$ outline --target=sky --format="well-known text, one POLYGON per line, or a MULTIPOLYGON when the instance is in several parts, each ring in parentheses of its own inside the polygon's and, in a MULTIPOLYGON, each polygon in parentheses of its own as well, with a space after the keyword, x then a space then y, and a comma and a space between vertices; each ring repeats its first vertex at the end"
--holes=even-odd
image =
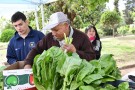
MULTIPOLYGON (((23 5, 20 1, 20 4, 1 4, 0 2, 0 18, 2 16, 6 18, 6 19, 10 19, 13 14, 17 11, 31 11, 38 10, 37 6, 36 5, 24 4, 23 5)), ((114 5, 113 4, 114 0, 109 0, 109 3, 107 3, 107 9, 108 7, 111 11, 112 10, 114 9, 114 5)), ((124 6, 124 1, 122 0, 120 0, 119 4, 120 3, 119 5, 120 11, 126 8, 124 6)), ((13 1, 15 1, 11 3, 14 3, 16 1, 19 1, 17 0, 12 0, 13 1)), ((2 0, 3 2, 5 1, 3 0, 2 0)), ((7 1, 9 1, 7 0, 5 0, 7 1)), ((10 0, 9 0, 10 2, 11 0, 10 0)))
POLYGON ((0 18, 2 16, 8 19, 17 11, 33 11, 37 9, 37 7, 32 5, 27 5, 26 3, 26 5, 12 4, 8 4, 8 6, 7 8, 7 4, 0 4, 0 10, 1 14, 0 12, 0 18))
MULTIPOLYGON (((119 0, 119 10, 121 11, 125 9, 125 3, 124 5, 125 1, 121 0, 119 0)), ((107 8, 111 10, 115 9, 114 8, 114 4, 113 6, 114 0, 109 0, 109 2, 107 4, 107 8)))

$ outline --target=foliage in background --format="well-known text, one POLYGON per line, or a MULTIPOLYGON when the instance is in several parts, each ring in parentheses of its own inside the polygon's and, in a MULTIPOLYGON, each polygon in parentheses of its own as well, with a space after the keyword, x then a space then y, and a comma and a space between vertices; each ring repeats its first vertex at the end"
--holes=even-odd
POLYGON ((0 20, 0 34, 6 29, 13 29, 13 28, 10 21, 3 17, 1 17, 0 20))
MULTIPOLYGON (((29 22, 29 25, 34 29, 36 29, 36 25, 35 21, 36 23, 35 19, 35 15, 33 11, 31 12, 25 12, 25 16, 26 15, 29 22)), ((41 26, 43 24, 39 24, 41 28, 41 26)), ((40 22, 39 21, 39 23, 40 23, 40 22)))
MULTIPOLYGON (((126 10, 124 10, 122 14, 119 13, 118 6, 118 2, 121 0, 114 0, 114 9, 117 13, 118 15, 123 17, 123 21, 121 22, 125 23, 118 26, 118 25, 112 28, 108 27, 105 27, 101 25, 98 25, 102 27, 98 27, 97 24, 101 24, 103 23, 99 23, 101 16, 104 12, 106 8, 105 7, 106 2, 110 1, 108 0, 58 0, 58 1, 42 5, 44 6, 44 16, 45 22, 44 26, 48 22, 49 16, 53 13, 57 11, 62 11, 66 14, 67 14, 71 22, 72 26, 81 30, 83 28, 87 27, 89 25, 93 25, 100 29, 100 32, 102 29, 102 35, 112 35, 113 33, 113 31, 116 33, 117 33, 117 28, 124 25, 129 24, 133 24, 133 20, 135 21, 135 3, 134 5, 135 1, 133 0, 124 0, 127 2, 126 5, 126 10)), ((26 15, 28 19, 30 24, 28 25, 32 26, 33 29, 36 29, 35 14, 35 12, 33 11, 31 12, 25 12, 26 15)), ((11 24, 11 23, 3 18, 0 21, 0 25, 1 27, 0 32, 1 34, 2 30, 9 29, 13 28, 11 24), (6 28, 4 24, 5 22, 9 24, 6 24, 6 28)), ((39 5, 39 10, 37 11, 38 17, 39 29, 41 29, 43 28, 42 24, 41 9, 39 5)), ((133 34, 135 32, 134 29, 130 29, 133 34)))
POLYGON ((103 25, 104 26, 113 30, 113 37, 115 34, 114 28, 117 27, 121 20, 120 16, 119 15, 116 11, 107 11, 103 13, 101 17, 100 21, 103 25))
POLYGON ((127 9, 123 11, 124 15, 124 19, 126 24, 128 25, 133 23, 133 19, 132 19, 130 14, 131 12, 129 14, 129 9, 128 11, 127 9))
POLYGON ((126 1, 126 9, 124 10, 123 11, 125 23, 129 25, 129 24, 133 24, 134 20, 134 18, 132 16, 133 13, 135 13, 135 0, 123 0, 126 1))
POLYGON ((133 9, 135 8, 135 0, 123 0, 126 1, 126 9, 134 11, 133 9))
POLYGON ((0 20, 0 34, 4 28, 4 27, 6 23, 5 21, 7 20, 3 17, 1 17, 0 20))
POLYGON ((126 26, 122 26, 118 28, 118 33, 124 36, 125 34, 126 36, 126 34, 129 30, 129 26, 127 24, 126 26))
MULTIPOLYGON (((86 8, 84 7, 86 6, 83 6, 81 12, 78 12, 78 16, 80 16, 82 21, 82 27, 80 28, 85 27, 86 27, 87 24, 87 26, 91 25, 95 26, 99 23, 101 15, 103 14, 105 8, 105 4, 101 5, 100 5, 96 7, 97 8, 90 10, 92 9, 86 8)), ((76 28, 80 26, 80 24, 76 24, 76 22, 78 22, 79 19, 78 19, 75 21, 73 21, 76 26, 76 28)))
POLYGON ((112 36, 113 34, 113 30, 109 28, 105 27, 101 28, 103 29, 104 35, 105 36, 112 36))
POLYGON ((104 33, 102 29, 98 29, 97 27, 97 31, 100 37, 103 37, 104 35, 104 33))
POLYGON ((14 28, 10 21, 8 22, 7 22, 3 30, 10 29, 14 29, 14 28))
POLYGON ((121 35, 134 34, 135 34, 135 25, 133 24, 129 25, 124 25, 118 28, 117 30, 120 36, 121 35))
POLYGON ((0 40, 2 42, 7 42, 11 39, 15 32, 16 31, 11 29, 7 29, 3 31, 1 35, 0 40))
POLYGON ((129 31, 133 33, 134 35, 135 33, 135 24, 129 26, 129 31))
MULTIPOLYGON (((86 26, 89 24, 94 24, 95 26, 99 20, 104 8, 105 8, 105 3, 109 1, 110 0, 59 0, 57 1, 52 3, 46 4, 44 6, 44 10, 45 22, 47 22, 50 15, 55 12, 60 11, 65 12, 63 13, 67 14, 68 18, 70 19, 71 23, 74 27, 79 28, 79 29, 84 27, 84 24, 89 23, 86 26)), ((38 11, 40 30, 41 28, 42 30, 41 12, 41 10, 38 11)), ((31 13, 33 14, 29 14, 29 19, 34 20, 33 15, 35 14, 31 13)))
MULTIPOLYGON (((102 14, 105 10, 105 2, 108 2, 108 0, 101 0, 95 1, 97 0, 92 1, 88 0, 58 0, 58 1, 51 3, 45 4, 44 7, 44 18, 46 23, 45 24, 48 22, 49 16, 53 13, 57 11, 62 11, 66 14, 67 14, 69 19, 70 19, 72 26, 79 29, 86 27, 91 24, 91 25, 95 25, 94 26, 98 24, 100 20, 100 18, 102 14)), ((102 27, 96 27, 99 28, 105 32, 101 34, 104 35, 111 35, 113 34, 114 36, 114 32, 117 32, 117 28, 119 24, 116 22, 114 26, 115 27, 112 27, 107 25, 105 25, 109 27, 105 27, 101 25, 100 26, 102 27), (111 31, 112 30, 114 31, 111 31)), ((35 22, 34 13, 33 11, 30 15, 30 13, 27 14, 30 21, 30 25, 35 28, 36 26, 34 22, 35 22)), ((38 13, 39 26, 41 30, 43 28, 42 25, 41 10, 39 10, 38 13)), ((118 10, 118 4, 119 0, 115 0, 114 3, 116 13, 119 15, 120 18, 120 14, 118 10)), ((132 14, 132 18, 134 15, 135 14, 132 14)), ((118 18, 117 22, 119 20, 118 18)), ((102 24, 101 22, 100 24, 102 24)))
POLYGON ((119 5, 119 1, 121 0, 114 0, 114 9, 120 16, 119 5))

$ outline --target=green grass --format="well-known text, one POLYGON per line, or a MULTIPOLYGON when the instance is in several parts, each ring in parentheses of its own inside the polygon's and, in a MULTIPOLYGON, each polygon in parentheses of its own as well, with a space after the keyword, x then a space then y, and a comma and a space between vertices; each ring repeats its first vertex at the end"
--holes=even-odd
POLYGON ((115 38, 101 39, 102 43, 102 49, 101 53, 102 55, 105 54, 113 54, 115 59, 118 60, 123 60, 124 61, 129 60, 130 57, 134 57, 135 55, 132 54, 135 53, 135 36, 125 36, 127 37, 122 37, 116 38, 118 37, 115 38))
POLYGON ((123 42, 123 44, 121 41, 117 40, 112 40, 110 41, 102 41, 102 54, 109 53, 115 54, 119 55, 127 52, 134 52, 135 50, 134 46, 133 45, 129 43, 129 45, 127 42, 127 44, 123 42))

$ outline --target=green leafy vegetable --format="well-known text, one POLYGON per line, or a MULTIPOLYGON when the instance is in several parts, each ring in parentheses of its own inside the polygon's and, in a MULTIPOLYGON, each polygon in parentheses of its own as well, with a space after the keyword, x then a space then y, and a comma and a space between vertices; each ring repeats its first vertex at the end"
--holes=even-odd
POLYGON ((3 85, 4 87, 3 80, 3 75, 2 71, 7 67, 5 66, 0 66, 0 90, 4 90, 4 88, 3 85))
POLYGON ((91 86, 80 86, 79 90, 96 90, 91 86))
MULTIPOLYGON (((120 84, 118 88, 115 87, 111 85, 105 84, 108 82, 118 80, 121 76, 119 69, 117 68, 115 60, 114 60, 112 55, 110 54, 103 55, 99 60, 93 60, 89 62, 84 59, 81 59, 77 53, 72 53, 72 55, 70 57, 67 52, 66 54, 61 48, 54 46, 52 47, 46 51, 45 50, 42 54, 35 57, 34 60, 33 68, 34 82, 38 90, 128 90, 129 86, 128 83, 126 83, 120 84), (104 86, 104 87, 102 86, 103 84, 104 86)), ((65 41, 67 41, 68 43, 67 37, 65 41)))
POLYGON ((64 35, 65 44, 71 44, 73 39, 74 38, 68 37, 67 38, 65 32, 64 35))
POLYGON ((129 90, 129 86, 128 82, 124 82, 120 84, 119 83, 118 89, 121 90, 129 90))

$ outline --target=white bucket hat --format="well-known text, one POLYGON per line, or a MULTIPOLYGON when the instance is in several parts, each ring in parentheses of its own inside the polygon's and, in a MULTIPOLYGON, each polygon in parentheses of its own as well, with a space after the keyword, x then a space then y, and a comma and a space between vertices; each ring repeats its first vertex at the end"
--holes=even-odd
POLYGON ((67 17, 67 15, 66 15, 62 12, 55 12, 57 13, 54 13, 50 16, 49 21, 49 22, 44 28, 44 30, 49 30, 53 28, 59 24, 66 21, 70 21, 69 20, 67 17))

